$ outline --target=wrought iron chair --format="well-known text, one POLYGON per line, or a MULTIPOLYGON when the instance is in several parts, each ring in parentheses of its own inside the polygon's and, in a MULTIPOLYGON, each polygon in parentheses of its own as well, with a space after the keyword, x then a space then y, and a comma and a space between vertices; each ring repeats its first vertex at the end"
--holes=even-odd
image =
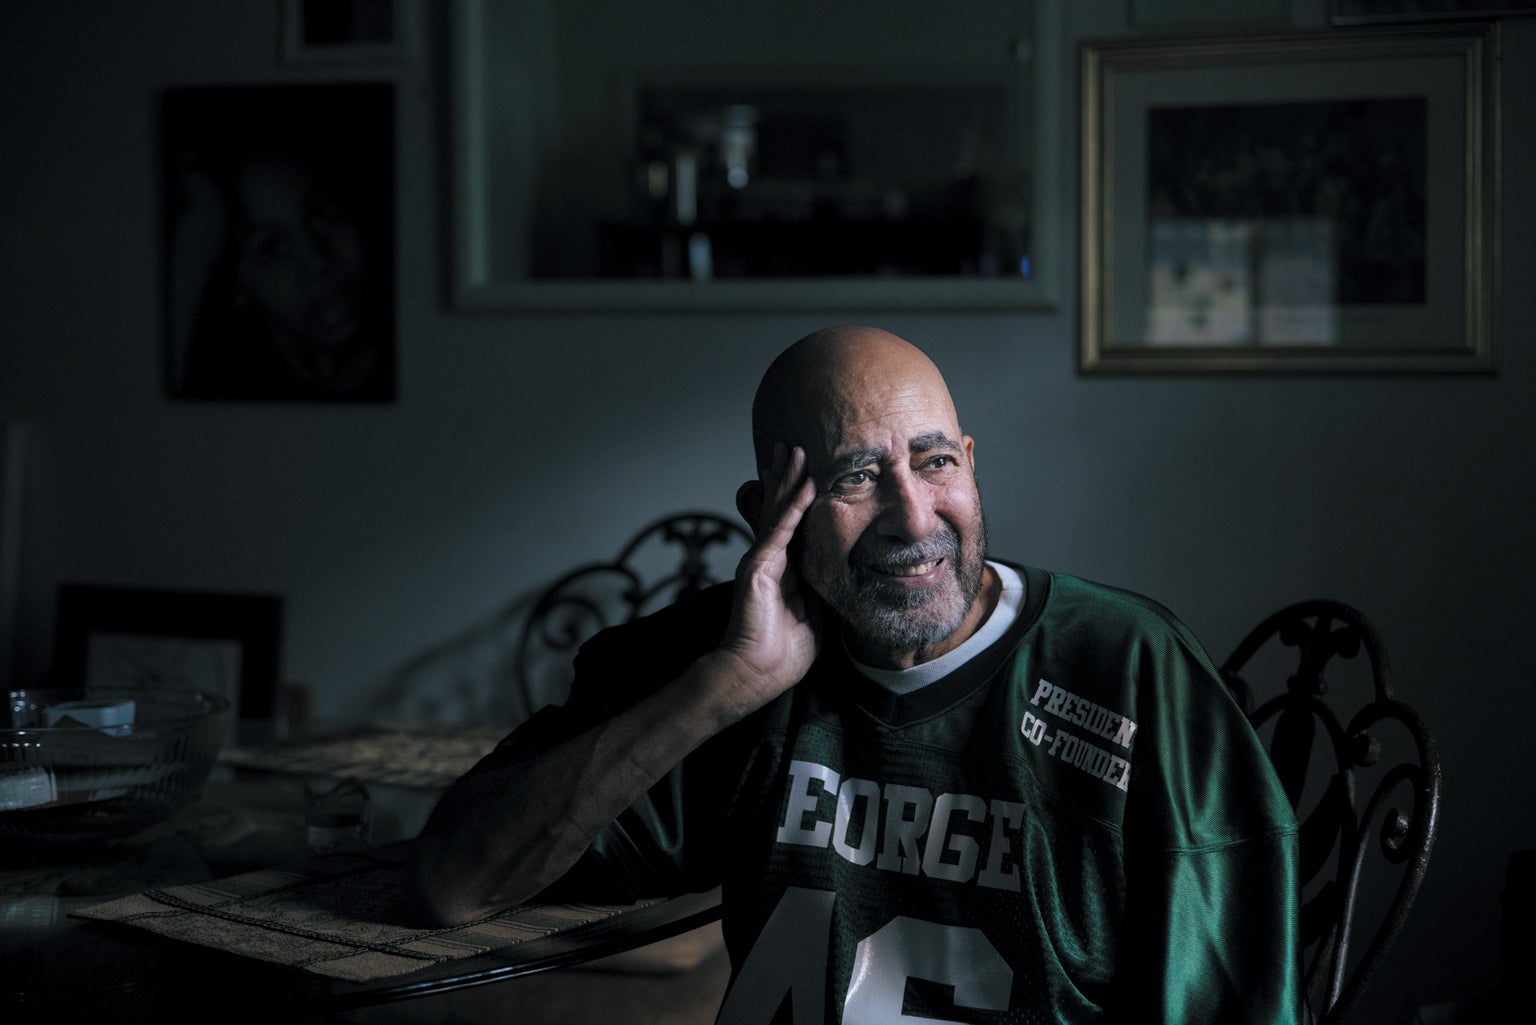
POLYGON ((1346 1021, 1404 925, 1425 874, 1437 828, 1442 770, 1434 741, 1418 714, 1394 696, 1387 654, 1378 633, 1358 611, 1342 603, 1316 600, 1290 605, 1267 618, 1245 637, 1220 668, 1224 679, 1253 725, 1267 741, 1271 758, 1300 822, 1302 897, 1300 926, 1307 994, 1316 1021, 1328 1025, 1346 1021), (1365 903, 1383 909, 1362 953, 1352 957, 1351 938, 1365 903), (1284 672, 1293 665, 1282 692, 1255 706, 1251 679, 1284 672), (1394 870, 1375 885, 1361 886, 1367 861, 1376 864, 1372 848, 1394 870), (1344 723, 1332 708, 1355 699, 1348 684, 1362 684, 1367 693, 1363 705, 1344 723), (1364 649, 1367 664, 1350 662, 1364 649), (1361 902, 1362 890, 1379 898, 1361 902), (1359 793, 1370 794, 1362 806, 1359 793))
MULTIPOLYGON (((573 655, 584 641, 603 628, 633 619, 733 576, 737 563, 753 538, 740 524, 713 513, 693 511, 672 515, 649 524, 635 535, 612 562, 591 562, 569 571, 540 594, 527 614, 518 641, 514 665, 529 710, 564 699, 573 677, 573 655)), ((704 928, 637 950, 610 965, 643 975, 672 974, 691 981, 673 983, 684 988, 673 992, 667 999, 697 1001, 700 990, 712 1007, 723 987, 723 939, 716 921, 704 928)), ((718 916, 719 906, 696 920, 701 923, 718 916)))
POLYGON ((612 562, 589 562, 572 569, 544 590, 519 596, 485 620, 472 625, 413 657, 387 679, 369 714, 371 718, 513 728, 545 705, 565 698, 571 677, 574 650, 597 630, 657 609, 679 597, 734 575, 735 564, 751 539, 745 528, 710 512, 684 512, 655 521, 634 536, 612 562))
POLYGON ((516 673, 532 710, 562 698, 570 685, 572 659, 578 646, 600 629, 641 616, 732 576, 738 559, 753 539, 740 524, 713 513, 693 511, 669 516, 647 525, 630 540, 612 562, 590 562, 568 572, 540 595, 524 620, 515 658, 516 673))

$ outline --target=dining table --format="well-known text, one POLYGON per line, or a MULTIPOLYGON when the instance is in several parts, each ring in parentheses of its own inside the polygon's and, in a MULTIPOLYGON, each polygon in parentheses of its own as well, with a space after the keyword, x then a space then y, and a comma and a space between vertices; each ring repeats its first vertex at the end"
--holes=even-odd
POLYGON ((534 903, 455 928, 427 929, 406 918, 397 881, 406 850, 442 789, 496 742, 494 734, 428 724, 385 723, 240 743, 223 752, 198 800, 141 834, 91 846, 0 845, 0 1023, 207 1022, 237 1011, 237 1019, 293 1023, 337 1021, 353 1010, 484 986, 586 963, 695 930, 719 917, 719 893, 688 894, 628 904, 534 903), (368 795, 366 834, 344 843, 316 828, 313 812, 317 781, 356 786, 368 795))

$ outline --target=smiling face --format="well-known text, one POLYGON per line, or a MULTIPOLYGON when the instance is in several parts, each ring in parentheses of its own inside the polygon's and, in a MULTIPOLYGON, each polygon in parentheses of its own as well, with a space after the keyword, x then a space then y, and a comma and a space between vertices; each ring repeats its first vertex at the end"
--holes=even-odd
POLYGON ((243 220, 237 270, 241 298, 261 312, 273 328, 309 349, 323 350, 347 343, 356 335, 363 313, 363 248, 359 227, 331 193, 295 162, 272 156, 255 157, 240 171, 236 184, 243 220))
POLYGON ((785 441, 805 447, 817 494, 797 533, 798 565, 805 580, 842 622, 846 639, 855 656, 873 665, 904 667, 939 656, 970 636, 986 615, 986 603, 978 600, 985 581, 986 536, 974 472, 973 440, 961 433, 947 388, 937 369, 919 350, 893 335, 866 327, 825 333, 825 341, 813 343, 791 371, 796 383, 768 399, 781 403, 779 414, 762 422, 777 420, 785 441))

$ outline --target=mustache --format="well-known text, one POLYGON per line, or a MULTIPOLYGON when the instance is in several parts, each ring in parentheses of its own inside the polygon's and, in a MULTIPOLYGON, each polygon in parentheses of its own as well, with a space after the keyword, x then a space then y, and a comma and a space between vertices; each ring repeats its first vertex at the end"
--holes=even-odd
POLYGON ((889 571, 942 558, 958 559, 961 548, 959 534, 948 525, 942 525, 918 542, 905 543, 870 532, 863 535, 850 552, 851 559, 858 567, 889 571))

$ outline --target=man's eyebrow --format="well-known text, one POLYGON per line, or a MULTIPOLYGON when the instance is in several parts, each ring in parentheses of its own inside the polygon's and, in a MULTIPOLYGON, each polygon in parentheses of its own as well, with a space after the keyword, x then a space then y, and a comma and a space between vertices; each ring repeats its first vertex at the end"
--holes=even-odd
POLYGON ((834 479, 859 468, 879 463, 886 458, 886 451, 881 448, 866 448, 845 453, 832 457, 826 468, 826 476, 830 479, 834 479))
MULTIPOLYGON (((884 448, 866 448, 851 451, 831 457, 824 474, 830 479, 834 479, 859 468, 881 463, 889 456, 884 448)), ((962 447, 943 431, 935 430, 916 435, 908 441, 908 451, 913 454, 920 454, 936 450, 958 452, 962 447)))
POLYGON ((937 430, 924 433, 913 437, 909 442, 909 452, 916 454, 926 453, 938 449, 943 449, 951 451, 959 451, 962 446, 942 431, 937 430))

